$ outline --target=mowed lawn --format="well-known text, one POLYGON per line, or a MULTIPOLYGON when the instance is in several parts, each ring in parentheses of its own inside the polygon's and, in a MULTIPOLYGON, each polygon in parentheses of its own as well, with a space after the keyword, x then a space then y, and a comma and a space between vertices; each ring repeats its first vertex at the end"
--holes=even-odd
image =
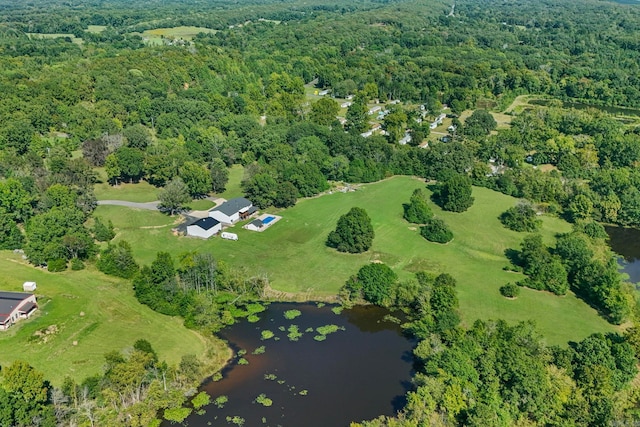
POLYGON ((67 374, 79 382, 88 376, 100 373, 104 365, 104 354, 111 351, 125 351, 131 348, 137 339, 143 338, 149 341, 161 359, 176 365, 184 354, 195 354, 202 358, 205 354, 207 345, 203 337, 183 326, 181 319, 161 315, 138 303, 134 296, 130 282, 106 276, 93 269, 52 273, 25 264, 20 257, 8 251, 1 251, 0 256, 0 269, 3 273, 0 282, 0 290, 21 291, 23 281, 36 281, 38 285, 36 292, 40 308, 31 319, 21 321, 8 331, 0 333, 0 365, 5 366, 15 360, 26 360, 33 366, 45 373, 46 378, 59 386, 67 374), (37 336, 35 332, 48 329, 54 333, 37 336))
POLYGON ((94 187, 94 192, 98 200, 119 200, 143 203, 157 201, 158 199, 158 194, 162 188, 158 188, 144 181, 137 183, 122 183, 116 186, 113 186, 105 182, 96 183, 94 187))
MULTIPOLYGON (((239 241, 227 241, 217 237, 207 240, 174 236, 170 230, 175 219, 157 213, 114 206, 99 206, 96 215, 111 219, 119 230, 116 239, 126 239, 132 244, 135 255, 141 262, 149 264, 158 250, 165 250, 177 255, 182 252, 194 250, 210 252, 218 259, 257 274, 267 274, 273 288, 281 291, 304 293, 311 296, 336 294, 345 281, 365 263, 377 260, 389 264, 404 281, 418 271, 446 272, 456 277, 463 321, 468 325, 477 319, 535 320, 549 343, 558 344, 582 338, 595 331, 614 330, 590 308, 572 294, 560 297, 547 293, 524 289, 517 300, 507 300, 499 294, 498 288, 507 282, 519 280, 523 276, 501 269, 509 263, 504 254, 506 248, 518 248, 524 234, 507 230, 497 221, 498 214, 517 203, 517 199, 483 188, 474 188, 475 205, 465 213, 445 213, 433 204, 434 213, 449 224, 455 236, 453 241, 445 245, 430 243, 421 237, 416 227, 403 221, 402 204, 407 202, 413 190, 425 186, 424 182, 408 177, 395 177, 382 182, 364 185, 354 192, 332 194, 299 201, 295 207, 279 212, 284 218, 262 233, 247 231, 237 225, 229 230, 238 234, 239 241), (337 219, 355 205, 366 209, 372 220, 376 235, 372 249, 364 254, 342 254, 325 246, 326 237, 335 226, 337 219)), ((570 231, 570 225, 554 217, 543 217, 543 234, 547 243, 552 244, 554 233, 570 231)))

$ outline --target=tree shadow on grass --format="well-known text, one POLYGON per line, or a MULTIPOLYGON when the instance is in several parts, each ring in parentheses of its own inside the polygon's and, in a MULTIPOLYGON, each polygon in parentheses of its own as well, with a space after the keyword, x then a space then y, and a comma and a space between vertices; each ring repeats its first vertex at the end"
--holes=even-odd
POLYGON ((505 249, 504 253, 507 258, 514 267, 521 267, 520 251, 517 250, 512 248, 508 248, 506 249, 505 249))

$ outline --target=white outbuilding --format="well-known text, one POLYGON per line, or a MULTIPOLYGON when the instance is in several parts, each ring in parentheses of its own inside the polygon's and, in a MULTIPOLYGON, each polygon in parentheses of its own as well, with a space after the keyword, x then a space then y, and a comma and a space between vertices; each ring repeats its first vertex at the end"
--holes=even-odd
POLYGON ((23 283, 23 291, 26 292, 31 292, 35 291, 37 287, 36 282, 35 282, 28 281, 23 283))
POLYGON ((222 225, 219 221, 214 218, 209 217, 205 217, 200 219, 193 223, 187 226, 187 235, 192 236, 204 238, 208 238, 221 231, 222 229, 222 225))

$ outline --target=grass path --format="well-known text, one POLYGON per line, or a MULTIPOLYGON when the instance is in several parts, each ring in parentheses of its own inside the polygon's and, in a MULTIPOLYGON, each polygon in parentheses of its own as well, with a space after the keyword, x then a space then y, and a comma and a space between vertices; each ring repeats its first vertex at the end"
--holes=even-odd
MULTIPOLYGON (((571 294, 559 297, 543 292, 524 290, 517 300, 508 300, 499 295, 499 287, 523 276, 501 270, 508 262, 504 254, 506 248, 518 248, 524 234, 505 229, 497 219, 499 214, 517 203, 517 199, 483 188, 474 188, 475 205, 463 214, 444 212, 434 205, 434 212, 449 224, 456 238, 447 245, 432 244, 421 237, 416 228, 402 220, 402 204, 408 201, 413 189, 425 186, 422 181, 408 177, 395 177, 379 183, 364 185, 354 192, 329 194, 318 198, 301 200, 292 208, 278 212, 284 218, 261 234, 242 229, 240 224, 229 230, 239 235, 239 241, 228 241, 216 237, 208 240, 173 236, 167 228, 143 229, 144 226, 172 224, 175 220, 159 213, 112 206, 99 206, 96 215, 111 219, 118 230, 117 239, 125 239, 132 243, 135 256, 143 263, 150 264, 158 250, 168 250, 175 255, 194 250, 212 253, 218 259, 256 274, 267 275, 275 291, 328 298, 336 294, 345 281, 365 263, 378 260, 390 265, 403 280, 410 279, 416 271, 426 270, 451 273, 458 280, 458 294, 465 323, 470 324, 476 319, 502 318, 512 322, 534 319, 550 343, 561 343, 582 338, 594 331, 608 331, 613 329, 590 308, 571 294), (372 249, 365 254, 341 254, 325 246, 326 235, 334 228, 338 218, 354 206, 364 207, 370 215, 376 235, 372 249)), ((554 217, 543 217, 543 236, 550 245, 555 233, 569 231, 570 225, 554 217)))

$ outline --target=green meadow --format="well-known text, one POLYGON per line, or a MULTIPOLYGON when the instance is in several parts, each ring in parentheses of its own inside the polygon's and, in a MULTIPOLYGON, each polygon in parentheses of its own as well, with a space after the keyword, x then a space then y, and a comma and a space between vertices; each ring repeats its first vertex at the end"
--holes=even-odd
POLYGON ((106 276, 92 268, 86 270, 52 273, 26 264, 20 256, 8 251, 1 251, 0 256, 0 269, 3 273, 0 282, 0 289, 10 291, 22 291, 22 282, 36 280, 39 309, 31 319, 21 321, 5 332, 0 333, 0 365, 5 365, 19 359, 28 361, 31 365, 40 370, 56 385, 60 385, 66 374, 79 381, 89 376, 100 373, 104 364, 104 354, 111 351, 125 351, 133 346, 135 341, 142 338, 149 341, 161 359, 176 365, 184 354, 194 354, 202 357, 211 345, 199 334, 184 327, 181 319, 161 315, 138 303, 128 281, 106 276))
POLYGON ((148 43, 153 45, 162 44, 162 39, 181 39, 189 41, 199 33, 214 33, 218 31, 216 30, 203 27, 187 26, 176 26, 178 27, 159 28, 146 30, 141 33, 132 33, 141 35, 148 43))
POLYGON ((83 40, 70 33, 25 33, 32 39, 45 39, 64 38, 68 38, 74 43, 79 45, 83 45, 83 40))
POLYGON ((94 188, 94 192, 98 200, 119 200, 142 203, 151 202, 158 200, 158 194, 161 189, 155 187, 145 181, 136 184, 128 183, 121 183, 116 186, 109 185, 106 181, 95 184, 94 188))
MULTIPOLYGON (((269 277, 272 288, 283 292, 301 294, 311 298, 335 295, 346 280, 367 262, 382 261, 393 268, 402 280, 411 278, 416 271, 427 270, 436 273, 446 272, 456 277, 463 321, 468 325, 477 319, 503 318, 509 321, 535 320, 549 343, 558 344, 580 339, 593 332, 614 330, 596 312, 570 293, 562 298, 545 292, 523 289, 517 300, 507 300, 499 294, 498 288, 507 282, 519 280, 522 275, 502 270, 509 263, 503 252, 508 248, 518 248, 524 234, 505 229, 497 219, 500 213, 517 203, 517 199, 483 188, 474 188, 475 205, 465 213, 443 212, 433 204, 434 213, 448 223, 455 236, 453 241, 445 245, 428 242, 420 236, 416 227, 403 221, 403 203, 407 203, 413 189, 425 186, 424 182, 408 177, 395 177, 382 182, 360 186, 356 191, 345 193, 339 192, 301 201, 293 208, 277 212, 284 218, 262 233, 245 230, 239 224, 229 230, 239 235, 239 241, 227 241, 217 237, 207 240, 172 235, 171 230, 177 220, 158 213, 115 206, 99 206, 95 215, 112 220, 117 230, 116 240, 124 239, 132 243, 135 256, 143 263, 150 264, 158 250, 170 251, 173 255, 194 250, 210 252, 218 259, 256 274, 264 274, 269 277), (371 250, 363 254, 342 254, 325 246, 326 235, 334 228, 338 218, 355 205, 366 209, 372 220, 376 236, 371 250)), ((571 225, 556 218, 544 216, 542 232, 548 244, 552 244, 556 233, 568 231, 571 225)))

